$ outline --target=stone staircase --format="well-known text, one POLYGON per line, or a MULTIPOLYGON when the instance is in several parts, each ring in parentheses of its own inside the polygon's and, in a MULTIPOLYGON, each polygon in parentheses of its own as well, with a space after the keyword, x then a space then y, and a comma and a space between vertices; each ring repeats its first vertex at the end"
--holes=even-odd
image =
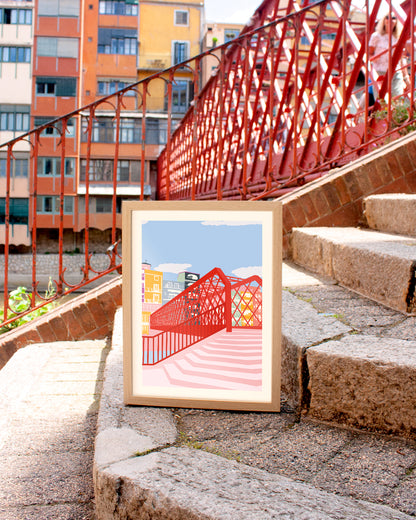
MULTIPOLYGON (((312 296, 304 297, 305 322, 309 320, 314 336, 311 342, 307 337, 298 342, 285 335, 285 323, 283 323, 283 374, 291 372, 292 380, 283 375, 283 388, 291 403, 298 406, 309 416, 317 419, 370 429, 409 435, 416 433, 416 340, 414 336, 416 307, 415 294, 416 239, 409 235, 416 236, 416 195, 389 195, 370 196, 363 201, 365 219, 371 228, 333 227, 293 228, 291 239, 292 261, 320 277, 327 277, 340 294, 352 291, 360 296, 353 298, 366 314, 361 317, 362 323, 378 313, 391 317, 392 327, 377 328, 376 319, 373 326, 356 326, 343 315, 342 309, 332 311, 333 323, 320 323, 329 313, 316 312, 312 296), (297 364, 297 378, 293 378, 297 364)), ((291 295, 284 295, 283 302, 285 321, 285 300, 295 297, 303 299, 297 290, 291 295)), ((326 293, 326 305, 331 304, 326 293)))

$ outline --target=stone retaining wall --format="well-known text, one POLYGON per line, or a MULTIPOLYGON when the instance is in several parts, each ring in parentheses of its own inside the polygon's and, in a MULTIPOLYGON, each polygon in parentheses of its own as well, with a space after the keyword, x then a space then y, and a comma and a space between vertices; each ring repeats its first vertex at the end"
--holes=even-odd
MULTIPOLYGON (((54 276, 58 273, 59 258, 59 254, 38 254, 36 258, 36 268, 38 274, 54 276)), ((13 254, 9 256, 9 274, 31 274, 32 270, 32 254, 13 254)), ((67 273, 74 274, 80 273, 80 268, 85 265, 85 258, 84 254, 63 254, 63 265, 67 273)), ((108 254, 94 254, 91 258, 91 264, 94 269, 98 271, 102 271, 108 268, 110 260, 108 254)), ((4 272, 5 260, 4 255, 0 255, 0 272, 4 272)))
POLYGON ((115 310, 122 305, 122 285, 121 276, 85 293, 50 311, 41 317, 18 327, 11 331, 0 335, 0 368, 2 368, 17 350, 33 343, 43 343, 59 341, 89 340, 100 339, 111 336, 114 320, 115 310))

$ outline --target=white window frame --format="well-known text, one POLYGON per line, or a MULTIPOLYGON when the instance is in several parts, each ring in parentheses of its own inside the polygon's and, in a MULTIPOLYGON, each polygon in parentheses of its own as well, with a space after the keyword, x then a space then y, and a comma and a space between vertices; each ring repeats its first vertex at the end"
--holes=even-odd
POLYGON ((190 58, 190 41, 188 40, 172 40, 171 52, 172 54, 172 66, 174 66, 183 61, 185 61, 190 58), (176 63, 175 62, 175 45, 177 44, 186 44, 186 55, 185 60, 182 60, 176 63))
POLYGON ((175 9, 174 12, 174 25, 176 26, 189 27, 189 10, 181 9, 175 9), (186 14, 186 23, 182 23, 178 22, 178 15, 182 16, 185 12, 186 14))

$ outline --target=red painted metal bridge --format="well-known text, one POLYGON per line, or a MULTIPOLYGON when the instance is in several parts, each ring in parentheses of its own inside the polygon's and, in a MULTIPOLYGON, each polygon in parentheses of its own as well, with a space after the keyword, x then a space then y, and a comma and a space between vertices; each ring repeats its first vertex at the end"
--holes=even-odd
POLYGON ((9 302, 10 280, 12 231, 17 227, 12 218, 12 183, 21 143, 30 143, 30 185, 28 227, 31 239, 32 281, 30 304, 23 314, 47 302, 38 291, 37 244, 42 218, 38 209, 39 181, 38 162, 44 142, 53 138, 60 169, 55 182, 54 224, 57 232, 59 264, 55 279, 55 298, 89 284, 93 280, 120 268, 122 262, 116 248, 121 226, 117 193, 121 176, 112 172, 121 172, 124 139, 129 135, 123 124, 123 108, 127 105, 126 98, 134 92, 138 100, 137 116, 140 121, 140 199, 144 198, 146 147, 150 133, 148 102, 154 82, 164 82, 166 86, 166 145, 157 162, 157 198, 162 199, 256 199, 277 197, 348 162, 413 129, 415 124, 415 1, 407 0, 400 6, 391 0, 378 0, 361 2, 363 9, 356 8, 351 0, 264 0, 238 38, 149 77, 95 102, 47 123, 0 146, 6 160, 0 236, 4 245, 4 323, 12 322, 13 309, 9 302), (111 155, 112 169, 109 174, 111 205, 111 228, 109 236, 108 266, 104 269, 93 268, 90 235, 98 218, 89 207, 94 185, 93 169, 102 112, 111 119, 111 142, 106 145, 106 152, 111 155), (64 253, 64 234, 73 224, 67 213, 68 194, 67 159, 74 149, 74 127, 76 136, 84 143, 82 157, 78 156, 71 196, 82 197, 82 210, 73 215, 83 236, 83 260, 79 282, 68 283, 64 253), (369 52, 369 40, 379 18, 385 13, 396 16, 402 28, 397 42, 388 30, 388 70, 378 75, 369 52), (176 125, 173 96, 176 71, 192 70, 194 99, 180 124, 176 125), (401 96, 392 97, 392 80, 399 69, 413 78, 401 96), (217 58, 217 65, 206 85, 201 84, 201 71, 207 58, 217 58), (366 90, 370 83, 379 98, 373 107, 366 90))
POLYGON ((156 311, 150 316, 150 329, 160 332, 156 334, 143 337, 143 365, 153 365, 180 352, 185 349, 222 330, 229 332, 234 328, 245 328, 262 329, 262 281, 260 277, 255 275, 245 279, 226 276, 220 268, 215 268, 156 311))

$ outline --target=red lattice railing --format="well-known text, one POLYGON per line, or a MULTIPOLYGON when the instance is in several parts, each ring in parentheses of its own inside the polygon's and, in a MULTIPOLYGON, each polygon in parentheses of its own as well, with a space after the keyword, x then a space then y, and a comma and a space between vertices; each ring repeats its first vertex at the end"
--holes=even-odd
MULTIPOLYGON (((358 11, 351 0, 337 1, 325 0, 319 1, 265 0, 257 10, 251 23, 234 42, 217 48, 218 65, 213 75, 203 89, 196 92, 193 106, 173 134, 158 162, 159 199, 255 199, 278 196, 322 175, 329 170, 360 157, 386 141, 403 134, 415 126, 415 83, 408 81, 403 95, 392 98, 392 79, 395 72, 401 70, 415 78, 415 2, 403 2, 403 9, 390 1, 374 0, 371 11, 366 1, 367 11, 358 11), (378 75, 369 56, 369 38, 375 29, 378 18, 387 13, 394 14, 403 28, 396 44, 389 36, 388 71, 384 76, 378 75), (366 87, 370 83, 379 97, 374 107, 370 107, 366 87)), ((201 59, 196 58, 194 70, 199 71, 201 59)))

